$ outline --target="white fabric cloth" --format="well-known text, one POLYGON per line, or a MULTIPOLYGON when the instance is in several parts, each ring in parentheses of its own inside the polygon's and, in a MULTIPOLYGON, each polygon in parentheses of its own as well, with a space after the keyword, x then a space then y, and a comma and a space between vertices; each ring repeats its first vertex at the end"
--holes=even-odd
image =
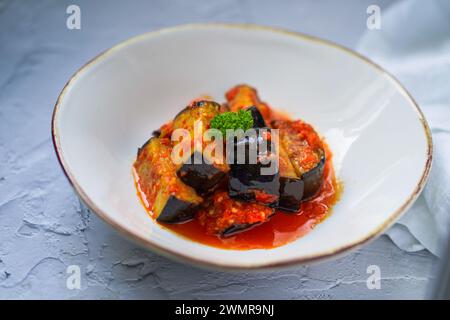
POLYGON ((402 83, 415 99, 424 113, 431 128, 434 147, 433 162, 428 182, 422 194, 410 210, 390 229, 386 233, 398 247, 407 251, 417 251, 426 248, 435 255, 439 255, 440 247, 450 228, 450 0, 432 0, 428 1, 416 0, 398 2, 381 13, 381 29, 367 31, 358 44, 357 51, 367 56, 390 72, 402 83))

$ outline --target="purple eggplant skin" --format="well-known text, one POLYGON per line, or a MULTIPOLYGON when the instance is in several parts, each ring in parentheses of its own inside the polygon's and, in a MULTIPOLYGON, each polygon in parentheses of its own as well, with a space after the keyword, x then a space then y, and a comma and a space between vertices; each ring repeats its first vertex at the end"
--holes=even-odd
POLYGON ((263 203, 270 206, 275 206, 278 204, 279 190, 279 180, 278 173, 273 175, 261 175, 260 170, 263 165, 253 164, 247 165, 236 165, 230 166, 229 181, 229 185, 228 183, 230 197, 236 199, 244 201, 256 201, 256 195, 255 191, 257 190, 269 195, 273 195, 277 199, 270 203, 263 203))
POLYGON ((302 179, 298 178, 280 177, 280 196, 278 206, 277 204, 277 209, 284 210, 282 211, 298 212, 300 208, 303 199, 304 189, 304 182, 302 179))
POLYGON ((253 128, 266 128, 267 126, 267 125, 262 115, 256 106, 252 106, 248 108, 247 107, 246 111, 250 111, 253 119, 253 128))
POLYGON ((262 224, 260 223, 256 223, 252 224, 235 224, 231 226, 226 229, 221 233, 220 234, 221 237, 229 237, 237 234, 241 232, 246 231, 256 226, 262 224))
POLYGON ((173 195, 171 195, 168 199, 163 209, 159 215, 156 220, 159 222, 170 224, 174 224, 186 222, 192 220, 195 216, 198 209, 198 205, 197 204, 182 200, 173 195))
POLYGON ((256 190, 265 194, 274 196, 275 200, 271 203, 264 203, 265 205, 276 206, 278 202, 280 184, 278 171, 271 175, 261 175, 261 168, 270 167, 271 163, 263 164, 260 161, 255 164, 249 164, 249 148, 256 148, 258 155, 258 159, 271 156, 270 143, 267 149, 265 149, 260 145, 262 137, 257 129, 257 136, 253 137, 245 136, 241 139, 235 141, 234 146, 234 161, 228 166, 230 167, 228 188, 230 197, 244 201, 256 201, 256 190), (237 158, 237 152, 240 148, 237 147, 242 143, 245 151, 245 163, 238 163, 237 158))
MULTIPOLYGON (((187 185, 191 187, 200 195, 205 194, 215 189, 226 177, 226 169, 222 168, 222 170, 211 163, 213 161, 206 161, 201 150, 192 152, 188 162, 181 165, 177 172, 177 176, 187 185), (196 159, 201 161, 194 161, 196 159)), ((193 103, 185 108, 177 114, 173 121, 173 129, 184 129, 193 134, 196 121, 200 121, 205 129, 214 117, 220 113, 221 105, 213 101, 205 100, 201 100, 193 103)))
POLYGON ((318 163, 311 169, 305 172, 304 168, 296 162, 294 157, 299 157, 297 147, 304 143, 302 139, 295 135, 296 130, 293 129, 289 121, 276 121, 271 123, 273 127, 280 129, 280 136, 281 144, 285 149, 281 148, 280 151, 285 151, 285 155, 295 170, 293 174, 290 170, 287 173, 282 171, 280 185, 281 185, 280 194, 280 209, 295 212, 299 210, 301 202, 309 200, 315 196, 320 189, 323 181, 323 175, 325 163, 325 153, 323 149, 319 147, 313 151, 319 158, 318 163), (293 180, 285 180, 289 178, 293 180))
POLYGON ((154 130, 152 133, 152 136, 156 137, 160 137, 161 133, 161 130, 160 129, 156 129, 158 130, 154 130))
MULTIPOLYGON (((149 192, 155 192, 156 194, 148 195, 157 200, 153 202, 152 211, 156 216, 156 221, 167 223, 181 223, 193 219, 203 199, 197 195, 193 189, 186 187, 180 179, 169 179, 170 183, 174 183, 174 186, 185 188, 185 192, 178 194, 172 194, 169 188, 164 188, 153 189, 147 185, 152 190, 149 192)), ((176 177, 175 166, 171 165, 171 158, 160 156, 167 153, 170 147, 162 143, 160 139, 156 137, 151 137, 140 149, 138 157, 134 163, 134 167, 141 183, 146 184, 154 182, 154 179, 160 179, 161 177, 158 172, 154 171, 155 165, 166 170, 166 174, 176 177)))
POLYGON ((323 153, 319 162, 314 168, 304 173, 301 178, 304 184, 304 188, 302 201, 306 201, 314 197, 320 189, 322 185, 323 181, 323 176, 325 164, 325 154, 323 153))
MULTIPOLYGON (((262 224, 262 222, 256 222, 258 223, 248 224, 234 224, 223 231, 220 234, 221 237, 229 237, 250 229, 257 226, 262 224)), ((275 214, 275 210, 273 208, 273 210, 269 217, 271 217, 275 214)))
POLYGON ((208 163, 202 158, 202 154, 196 151, 192 154, 190 163, 183 164, 178 170, 177 173, 178 177, 187 185, 193 188, 199 195, 203 195, 211 192, 224 181, 227 177, 227 173, 219 169, 213 165, 208 163), (202 159, 201 163, 194 163, 195 158, 202 159))
POLYGON ((303 174, 301 178, 296 178, 280 177, 280 198, 276 208, 284 211, 293 212, 299 212, 302 202, 309 200, 316 196, 322 185, 323 181, 323 175, 325 163, 325 156, 323 156, 318 164, 311 170, 303 174))

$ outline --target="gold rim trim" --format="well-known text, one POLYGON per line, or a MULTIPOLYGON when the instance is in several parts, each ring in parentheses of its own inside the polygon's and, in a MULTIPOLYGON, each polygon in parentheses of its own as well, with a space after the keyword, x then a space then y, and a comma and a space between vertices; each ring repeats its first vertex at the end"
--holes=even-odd
POLYGON ((428 177, 432 162, 433 146, 431 132, 423 113, 416 102, 410 94, 395 77, 368 58, 350 49, 338 44, 309 35, 298 32, 272 27, 247 24, 208 23, 204 24, 188 24, 171 27, 145 33, 135 36, 104 51, 89 61, 72 75, 63 88, 56 102, 52 116, 51 128, 53 145, 58 159, 63 171, 77 194, 93 212, 125 236, 143 247, 151 249, 164 256, 180 261, 184 261, 202 267, 227 270, 272 269, 316 262, 331 258, 359 248, 363 245, 373 240, 395 222, 415 201, 423 189, 428 177), (206 28, 251 29, 261 31, 276 33, 314 42, 340 50, 367 63, 381 73, 391 81, 408 101, 417 113, 427 139, 427 159, 420 179, 413 192, 403 204, 391 214, 387 220, 363 238, 344 246, 327 251, 301 258, 272 263, 262 263, 240 266, 216 263, 202 259, 196 259, 190 256, 178 253, 160 246, 156 243, 141 237, 114 221, 93 202, 80 186, 68 168, 63 157, 57 123, 57 118, 62 100, 70 86, 75 80, 93 64, 107 57, 112 53, 131 44, 147 37, 189 29, 204 29, 206 28))

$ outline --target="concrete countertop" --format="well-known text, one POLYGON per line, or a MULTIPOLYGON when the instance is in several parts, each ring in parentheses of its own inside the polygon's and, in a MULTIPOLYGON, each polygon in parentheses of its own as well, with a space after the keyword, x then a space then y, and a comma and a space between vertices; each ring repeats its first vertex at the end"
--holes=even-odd
POLYGON ((247 0, 185 1, 50 1, 0 1, 0 276, 0 298, 78 298, 174 298, 203 299, 247 298, 264 299, 276 298, 291 299, 327 298, 423 298, 429 283, 430 268, 436 259, 428 252, 408 253, 399 250, 387 237, 382 237, 359 250, 335 261, 269 273, 229 273, 206 271, 173 262, 136 246, 120 236, 81 204, 65 178, 54 154, 50 133, 50 123, 53 106, 63 85, 76 70, 92 57, 107 48, 134 35, 167 26, 192 22, 242 22, 277 26, 316 35, 353 48, 361 34, 366 30, 366 6, 377 3, 383 10, 391 1, 266 1, 247 0), (81 30, 69 30, 66 26, 66 8, 73 3, 81 8, 81 30), (67 267, 77 265, 81 273, 81 289, 67 288, 67 267), (381 274, 380 289, 368 289, 366 281, 370 275, 366 272, 371 265, 379 266, 381 274))

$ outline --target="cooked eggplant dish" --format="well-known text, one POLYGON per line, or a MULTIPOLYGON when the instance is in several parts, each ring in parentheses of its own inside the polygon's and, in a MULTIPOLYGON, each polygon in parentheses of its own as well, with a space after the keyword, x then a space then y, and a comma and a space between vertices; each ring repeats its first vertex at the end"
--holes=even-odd
POLYGON ((153 137, 139 149, 137 158, 134 167, 139 178, 139 189, 145 194, 147 202, 151 203, 151 209, 157 221, 168 223, 179 223, 193 218, 199 205, 203 202, 202 197, 198 196, 194 189, 184 184, 178 177, 176 173, 176 168, 171 159, 171 150, 170 139, 153 137))
POLYGON ((256 90, 248 85, 237 85, 225 93, 226 101, 220 104, 209 98, 195 99, 171 120, 157 128, 152 128, 150 139, 139 149, 133 167, 138 194, 150 215, 158 222, 178 233, 192 239, 207 244, 232 249, 272 248, 292 241, 304 233, 305 228, 311 228, 325 218, 338 198, 339 185, 336 180, 331 162, 331 151, 311 125, 302 120, 294 120, 272 108, 260 99, 256 90))
POLYGON ((260 204, 244 201, 236 201, 231 198, 226 190, 215 193, 212 197, 211 202, 206 208, 199 211, 198 218, 201 225, 205 226, 207 234, 217 234, 221 236, 229 236, 240 232, 267 221, 270 216, 274 213, 274 209, 260 204))
POLYGON ((177 172, 178 176, 185 184, 190 186, 196 190, 199 194, 203 194, 213 191, 225 179, 228 168, 223 158, 217 160, 215 157, 206 155, 203 151, 204 146, 208 143, 202 139, 196 140, 194 136, 195 125, 199 128, 208 128, 212 119, 220 112, 221 106, 215 102, 202 100, 194 102, 183 110, 173 119, 172 130, 180 129, 184 129, 188 131, 191 138, 188 142, 190 142, 191 152, 187 154, 181 166, 177 172), (197 148, 193 147, 200 146, 197 148))

